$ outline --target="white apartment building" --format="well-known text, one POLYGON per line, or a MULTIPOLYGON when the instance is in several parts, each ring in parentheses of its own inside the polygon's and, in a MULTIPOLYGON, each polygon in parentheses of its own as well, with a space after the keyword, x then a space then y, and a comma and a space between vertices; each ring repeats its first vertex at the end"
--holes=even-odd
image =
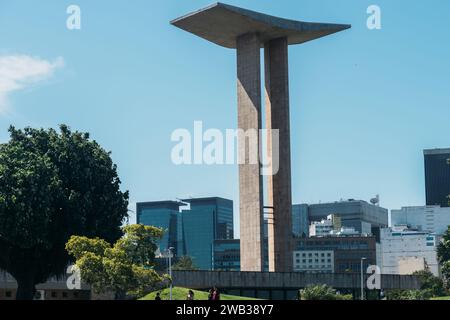
POLYGON ((383 274, 411 274, 416 271, 423 270, 427 267, 434 275, 439 276, 439 266, 437 258, 437 247, 440 241, 437 235, 424 231, 420 231, 411 229, 406 226, 398 226, 390 228, 383 228, 380 233, 379 260, 383 274))
POLYGON ((293 263, 295 272, 325 273, 334 273, 334 250, 303 250, 301 251, 293 251, 293 263))
POLYGON ((326 217, 328 218, 320 221, 314 221, 310 224, 309 231, 309 237, 321 237, 329 235, 356 235, 361 234, 353 227, 346 227, 341 225, 341 218, 335 215, 330 215, 326 217))
POLYGON ((310 224, 309 231, 309 235, 310 237, 315 236, 323 236, 328 235, 336 228, 335 221, 332 219, 337 219, 334 215, 330 215, 326 217, 328 218, 320 221, 314 221, 310 224))
POLYGON ((412 228, 416 228, 419 230, 440 235, 444 234, 450 224, 450 207, 430 206, 415 206, 413 207, 403 207, 399 210, 391 210, 391 227, 402 225, 407 225, 412 228))

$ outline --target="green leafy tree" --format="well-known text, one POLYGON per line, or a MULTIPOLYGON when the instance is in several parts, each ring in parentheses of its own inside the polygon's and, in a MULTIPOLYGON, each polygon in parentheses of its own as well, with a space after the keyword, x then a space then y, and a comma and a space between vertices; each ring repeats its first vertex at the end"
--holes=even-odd
MULTIPOLYGON (((450 207, 450 195, 447 195, 447 200, 448 198, 447 202, 448 200, 448 204, 450 207)), ((447 163, 450 167, 450 158, 447 159, 447 163)))
POLYGON ((351 300, 353 296, 349 295, 340 295, 336 293, 336 290, 324 284, 322 285, 313 285, 309 286, 304 289, 300 290, 300 296, 301 300, 351 300))
POLYGON ((420 270, 422 271, 417 271, 412 274, 418 276, 420 280, 421 284, 421 289, 424 295, 430 298, 433 297, 437 297, 446 295, 446 289, 445 291, 443 280, 438 277, 434 276, 429 270, 420 270))
POLYGON ((179 271, 186 270, 184 271, 198 270, 198 269, 195 265, 191 257, 189 256, 183 256, 178 259, 178 261, 173 265, 172 269, 175 270, 181 270, 179 271))
POLYGON ((447 286, 450 281, 450 226, 449 226, 443 236, 442 239, 441 243, 439 245, 437 250, 438 258, 442 268, 441 269, 442 274, 446 280, 447 284, 447 286))
POLYGON ((97 142, 90 140, 88 133, 72 132, 66 125, 61 125, 59 131, 27 128, 20 130, 10 127, 10 141, 0 145, 0 268, 11 274, 18 281, 17 299, 32 299, 35 291, 35 284, 45 282, 49 277, 63 275, 70 260, 64 246, 71 235, 75 234, 91 237, 100 237, 112 243, 122 236, 121 225, 127 217, 128 192, 120 192, 120 180, 117 174, 117 169, 110 156, 97 142))
POLYGON ((413 273, 413 275, 418 276, 420 280, 421 284, 420 290, 402 290, 400 289, 387 291, 386 296, 387 300, 428 300, 433 297, 445 296, 447 294, 445 288, 443 281, 438 277, 434 276, 429 270, 421 270, 413 273))
POLYGON ((134 295, 141 296, 153 290, 155 285, 164 280, 154 269, 155 252, 157 248, 157 242, 163 237, 163 230, 155 227, 140 225, 130 225, 123 228, 124 236, 120 239, 112 246, 106 241, 98 238, 91 239, 86 237, 72 236, 66 245, 66 251, 75 258, 77 267, 80 269, 82 280, 91 285, 92 289, 97 293, 104 293, 110 291, 115 292, 118 299, 123 299, 127 293, 134 295))
POLYGON ((386 299, 389 300, 429 300, 431 296, 429 290, 404 290, 396 289, 394 290, 390 290, 386 292, 386 299))

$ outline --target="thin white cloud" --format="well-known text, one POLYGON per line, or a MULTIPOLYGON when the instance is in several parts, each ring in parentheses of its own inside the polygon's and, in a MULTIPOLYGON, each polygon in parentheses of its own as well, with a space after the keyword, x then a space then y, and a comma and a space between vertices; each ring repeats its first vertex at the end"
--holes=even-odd
POLYGON ((0 56, 0 114, 8 110, 9 106, 8 98, 9 94, 15 91, 21 90, 33 85, 50 77, 56 69, 64 66, 64 60, 60 57, 53 61, 49 61, 35 57, 24 55, 9 55, 7 56, 0 56))

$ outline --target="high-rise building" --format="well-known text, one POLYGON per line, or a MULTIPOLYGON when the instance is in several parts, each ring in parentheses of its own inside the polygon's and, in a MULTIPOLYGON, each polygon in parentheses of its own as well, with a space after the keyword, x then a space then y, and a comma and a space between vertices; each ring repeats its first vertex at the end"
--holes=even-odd
POLYGON ((162 253, 171 247, 172 247, 175 254, 180 256, 185 254, 185 249, 183 241, 182 223, 180 211, 180 207, 182 203, 175 201, 156 201, 154 202, 145 202, 136 204, 137 223, 140 224, 149 225, 161 228, 166 231, 159 243, 159 248, 162 253))
POLYGON ((439 205, 442 207, 449 207, 450 205, 450 149, 431 149, 427 150, 424 150, 425 168, 426 205, 439 205))
POLYGON ((379 229, 388 226, 388 210, 377 205, 370 204, 365 201, 349 199, 349 200, 315 204, 308 205, 308 213, 310 221, 320 221, 330 215, 334 215, 340 218, 340 223, 342 227, 349 228, 354 228, 358 233, 365 234, 374 234, 379 241, 379 229))
POLYGON ((306 204, 296 204, 292 206, 292 230, 294 237, 303 237, 308 236, 309 230, 308 206, 307 204, 306 204))
POLYGON ((174 247, 175 256, 179 257, 184 255, 191 256, 196 267, 203 270, 209 270, 213 269, 214 240, 218 240, 233 239, 233 201, 216 197, 210 198, 203 198, 189 199, 181 201, 161 201, 137 203, 136 209, 137 215, 137 223, 159 227, 166 231, 159 244, 159 248, 162 253, 170 247, 174 247))
POLYGON ((190 209, 186 210, 182 209, 182 214, 184 242, 186 250, 186 254, 192 257, 194 263, 199 269, 206 270, 210 270, 214 268, 213 263, 214 240, 220 240, 233 239, 233 201, 216 197, 208 198, 187 199, 182 201, 190 204, 190 209))
POLYGON ((450 207, 430 206, 414 206, 412 207, 403 207, 399 210, 391 210, 391 225, 392 227, 405 225, 416 229, 420 231, 424 231, 442 236, 447 230, 450 225, 450 207))

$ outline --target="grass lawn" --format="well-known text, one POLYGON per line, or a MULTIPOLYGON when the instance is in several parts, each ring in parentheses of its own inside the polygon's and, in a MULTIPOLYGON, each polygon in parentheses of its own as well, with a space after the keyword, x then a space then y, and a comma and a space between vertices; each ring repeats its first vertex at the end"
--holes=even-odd
POLYGON ((439 297, 431 298, 431 300, 450 300, 450 296, 446 296, 442 297, 439 297))
MULTIPOLYGON (((176 287, 172 290, 173 300, 186 300, 188 293, 189 289, 176 287)), ((228 295, 224 294, 220 294, 221 300, 257 300, 259 299, 245 297, 228 295)), ((193 290, 194 294, 195 300, 208 300, 208 293, 201 291, 193 290)), ((161 290, 161 296, 162 300, 169 300, 169 288, 161 290)), ((158 291, 155 291, 140 299, 141 300, 154 300, 158 291)))

